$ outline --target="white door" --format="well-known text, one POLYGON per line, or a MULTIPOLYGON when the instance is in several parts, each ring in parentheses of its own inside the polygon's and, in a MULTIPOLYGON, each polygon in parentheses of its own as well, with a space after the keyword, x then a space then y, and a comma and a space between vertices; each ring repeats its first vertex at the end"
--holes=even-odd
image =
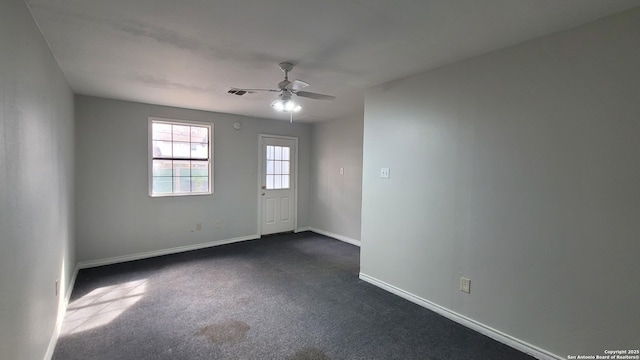
POLYGON ((261 231, 262 235, 284 232, 293 231, 295 226, 295 207, 296 203, 295 194, 296 179, 295 146, 297 139, 261 136, 261 187, 260 191, 261 205, 261 231))

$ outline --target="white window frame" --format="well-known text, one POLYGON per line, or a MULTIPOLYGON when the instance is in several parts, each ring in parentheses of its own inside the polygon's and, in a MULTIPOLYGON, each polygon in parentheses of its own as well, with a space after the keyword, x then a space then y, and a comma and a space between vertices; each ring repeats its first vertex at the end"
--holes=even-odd
POLYGON ((210 195, 214 193, 214 184, 213 177, 214 173, 213 168, 214 129, 214 124, 202 122, 182 120, 153 117, 148 117, 148 194, 152 197, 168 197, 189 196, 210 195), (168 193, 153 193, 153 162, 154 158, 153 149, 153 123, 160 123, 181 125, 190 126, 207 127, 209 132, 208 145, 208 192, 168 193))

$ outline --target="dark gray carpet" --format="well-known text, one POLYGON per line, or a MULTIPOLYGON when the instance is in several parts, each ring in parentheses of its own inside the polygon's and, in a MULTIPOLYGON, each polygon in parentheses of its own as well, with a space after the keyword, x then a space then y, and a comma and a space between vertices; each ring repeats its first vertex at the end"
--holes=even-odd
POLYGON ((143 260, 83 270, 78 275, 53 359, 301 359, 533 359, 526 355, 444 318, 434 313, 358 279, 360 251, 357 247, 313 233, 270 235, 258 240, 143 260))

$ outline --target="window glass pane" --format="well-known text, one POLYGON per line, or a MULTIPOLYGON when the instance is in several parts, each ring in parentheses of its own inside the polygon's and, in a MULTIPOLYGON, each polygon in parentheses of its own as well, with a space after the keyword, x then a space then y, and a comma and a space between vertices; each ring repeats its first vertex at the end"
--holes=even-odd
POLYGON ((274 175, 274 189, 281 189, 282 187, 281 175, 274 175))
POLYGON ((178 125, 173 125, 173 129, 172 134, 173 132, 173 136, 172 140, 174 141, 178 141, 189 142, 190 140, 190 126, 178 125))
POLYGON ((198 127, 192 126, 191 129, 191 137, 190 141, 193 143, 207 144, 208 142, 208 128, 204 127, 198 127))
POLYGON ((282 174, 286 174, 286 175, 290 174, 289 165, 290 165, 289 161, 283 161, 282 164, 282 174))
POLYGON ((281 160, 282 158, 282 147, 278 146, 276 146, 275 149, 275 160, 281 160))
POLYGON ((172 177, 153 177, 152 192, 155 193, 159 194, 170 193, 172 192, 172 177))
POLYGON ((266 158, 269 159, 274 159, 274 146, 269 146, 269 144, 266 148, 266 158))
POLYGON ((172 175, 172 161, 170 160, 153 160, 153 165, 152 174, 154 177, 161 176, 166 176, 171 177, 172 175))
POLYGON ((290 160, 290 148, 288 147, 283 147, 282 150, 282 159, 285 160, 290 160))
POLYGON ((289 175, 282 175, 282 188, 286 189, 290 188, 289 179, 289 175))
POLYGON ((172 157, 172 143, 169 141, 153 141, 153 157, 161 157, 168 158, 172 157))
POLYGON ((212 171, 210 153, 213 140, 210 126, 167 121, 157 121, 151 120, 151 135, 150 153, 151 171, 151 195, 162 195, 176 193, 184 194, 193 193, 210 193, 213 179, 209 176, 212 171))
POLYGON ((178 158, 190 158, 191 150, 190 143, 180 142, 174 142, 173 145, 173 157, 178 158))
POLYGON ((152 139, 155 140, 166 140, 170 141, 171 139, 172 133, 171 128, 171 124, 157 123, 152 123, 152 139))
POLYGON ((267 160, 266 174, 273 174, 274 172, 274 161, 272 160, 267 160))
POLYGON ((173 169, 174 171, 173 176, 180 177, 180 176, 185 177, 189 177, 190 175, 190 161, 174 160, 173 163, 173 169))
POLYGON ((173 192, 176 193, 187 193, 191 192, 191 184, 190 177, 173 177, 173 192))
POLYGON ((282 161, 276 161, 275 164, 274 174, 282 174, 282 161))
POLYGON ((208 192, 208 177, 192 177, 192 183, 191 181, 192 191, 195 192, 208 192))
POLYGON ((207 159, 209 154, 208 153, 208 144, 192 143, 191 142, 190 147, 191 155, 190 153, 191 158, 200 159, 207 159))
POLYGON ((274 175, 267 175, 266 178, 266 188, 269 189, 273 189, 274 187, 274 175))
POLYGON ((208 165, 208 161, 191 161, 191 176, 196 177, 207 177, 209 174, 208 165))

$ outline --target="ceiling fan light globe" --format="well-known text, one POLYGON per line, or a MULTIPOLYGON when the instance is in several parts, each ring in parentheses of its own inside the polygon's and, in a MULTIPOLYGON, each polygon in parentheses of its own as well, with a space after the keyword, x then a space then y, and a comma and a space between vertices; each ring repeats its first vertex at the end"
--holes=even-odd
POLYGON ((286 101, 284 105, 284 110, 288 112, 294 111, 293 110, 296 106, 296 105, 293 101, 289 100, 287 101, 286 101))
POLYGON ((302 106, 293 100, 289 98, 284 98, 280 97, 275 99, 271 102, 271 107, 278 111, 283 112, 291 113, 300 111, 302 108, 302 106))
POLYGON ((284 111, 285 109, 284 101, 283 101, 280 99, 275 99, 271 104, 271 105, 275 110, 280 111, 284 111))

